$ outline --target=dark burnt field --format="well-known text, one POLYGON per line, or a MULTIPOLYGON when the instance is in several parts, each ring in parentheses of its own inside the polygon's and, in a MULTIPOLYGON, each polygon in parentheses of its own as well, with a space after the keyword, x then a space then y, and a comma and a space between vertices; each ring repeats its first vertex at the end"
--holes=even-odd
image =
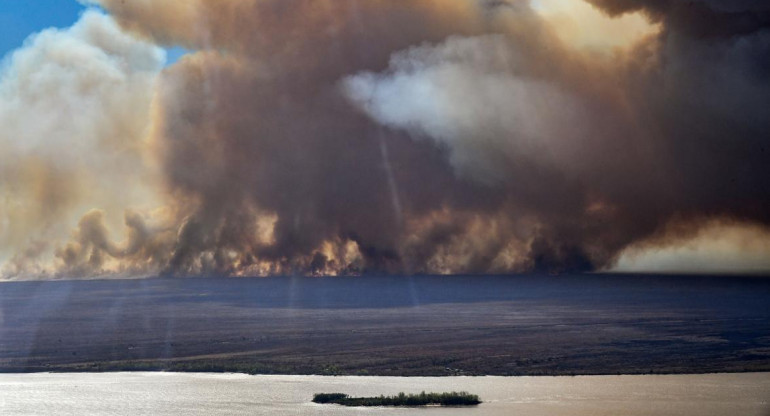
POLYGON ((0 284, 0 372, 152 370, 199 371, 236 371, 254 373, 390 375, 516 375, 770 371, 770 279, 751 277, 589 275, 585 276, 503 276, 199 279, 165 279, 98 281, 18 282, 0 284))

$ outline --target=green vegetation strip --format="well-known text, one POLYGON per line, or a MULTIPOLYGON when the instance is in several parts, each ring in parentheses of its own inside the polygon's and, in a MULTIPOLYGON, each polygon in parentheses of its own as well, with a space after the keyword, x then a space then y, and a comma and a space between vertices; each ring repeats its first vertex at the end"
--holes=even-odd
POLYGON ((346 394, 340 393, 325 393, 315 394, 312 401, 316 403, 327 404, 339 404, 345 406, 426 406, 430 405, 447 406, 472 406, 482 403, 477 395, 464 392, 438 393, 427 393, 423 392, 419 394, 410 394, 400 393, 396 396, 362 397, 350 397, 346 394))

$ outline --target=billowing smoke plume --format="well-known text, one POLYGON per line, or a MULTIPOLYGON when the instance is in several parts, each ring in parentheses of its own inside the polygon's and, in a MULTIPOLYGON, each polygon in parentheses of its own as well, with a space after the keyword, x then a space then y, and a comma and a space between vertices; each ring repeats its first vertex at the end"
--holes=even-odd
POLYGON ((596 19, 606 38, 624 27, 605 23, 630 16, 647 26, 622 42, 596 42, 596 33, 570 41, 568 14, 547 12, 550 2, 455 0, 252 0, 100 1, 113 18, 89 13, 69 31, 42 33, 11 58, 3 74, 1 119, 22 119, 4 130, 0 145, 21 156, 2 158, 3 208, 21 204, 17 214, 2 214, 2 245, 15 249, 6 266, 5 275, 187 274, 490 273, 521 271, 583 271, 627 266, 635 254, 707 237, 732 224, 732 241, 749 234, 765 252, 770 222, 770 8, 757 1, 624 0, 579 2, 582 19, 596 19), (160 73, 162 56, 152 44, 183 46, 192 52, 160 73), (38 61, 57 66, 48 72, 34 66, 49 85, 23 82, 25 60, 38 55, 38 61), (79 47, 89 51, 67 66, 59 55, 75 54, 79 47), (65 42, 71 46, 47 47, 47 42, 65 42), (120 242, 110 231, 126 233, 120 242), (58 241, 65 225, 70 235, 58 241))
POLYGON ((141 210, 156 207, 153 174, 145 162, 146 140, 150 131, 150 111, 155 81, 165 59, 162 49, 124 33, 112 19, 92 11, 84 14, 78 23, 66 30, 46 30, 29 39, 22 48, 6 58, 0 77, 0 256, 3 275, 49 275, 60 273, 76 275, 101 269, 104 265, 124 256, 105 236, 107 225, 121 227, 126 207, 136 207, 124 216, 132 235, 138 235, 142 220, 141 210), (70 231, 81 216, 96 208, 112 214, 106 217, 101 211, 94 211, 82 218, 78 232, 70 231))

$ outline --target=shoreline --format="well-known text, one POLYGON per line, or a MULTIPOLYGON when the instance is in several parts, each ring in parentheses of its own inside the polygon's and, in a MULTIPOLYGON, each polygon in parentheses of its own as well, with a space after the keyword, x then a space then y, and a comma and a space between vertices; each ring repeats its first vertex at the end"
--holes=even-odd
POLYGON ((552 377, 594 377, 617 376, 669 376, 739 374, 755 374, 770 373, 770 369, 759 369, 693 372, 623 372, 619 373, 599 372, 589 372, 574 374, 557 373, 549 374, 531 374, 527 373, 515 374, 450 374, 438 375, 429 373, 404 375, 390 374, 368 374, 346 373, 333 374, 317 373, 253 373, 238 371, 230 371, 226 369, 196 370, 182 370, 170 368, 166 369, 144 369, 133 367, 124 367, 99 370, 77 369, 60 369, 24 371, 6 371, 0 368, 0 375, 53 374, 84 374, 141 373, 200 374, 227 374, 257 376, 303 376, 326 377, 366 377, 370 378, 383 377, 410 378, 445 378, 518 377, 547 378, 552 377))

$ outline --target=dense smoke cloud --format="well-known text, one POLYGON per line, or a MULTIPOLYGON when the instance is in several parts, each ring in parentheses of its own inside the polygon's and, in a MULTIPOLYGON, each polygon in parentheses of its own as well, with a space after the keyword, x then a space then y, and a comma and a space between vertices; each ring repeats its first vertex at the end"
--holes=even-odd
MULTIPOLYGON (((86 12, 74 27, 64 30, 48 29, 29 39, 23 47, 6 58, 0 78, 0 256, 3 275, 49 275, 58 271, 77 273, 85 268, 94 269, 119 254, 102 240, 94 241, 84 233, 69 242, 71 229, 84 213, 96 208, 110 211, 114 216, 100 219, 114 226, 121 226, 126 207, 151 208, 155 193, 153 176, 145 163, 145 142, 150 126, 150 110, 155 80, 165 60, 162 49, 124 33, 112 19, 95 12, 86 12)), ((85 217, 81 224, 89 223, 85 217)))
MULTIPOLYGON (((104 182, 123 183, 121 195, 143 192, 117 201, 90 200, 65 187, 46 206, 69 214, 45 214, 45 218, 76 229, 52 250, 57 255, 47 267, 42 261, 51 232, 32 226, 3 234, 3 245, 16 247, 7 276, 51 270, 51 274, 80 276, 107 273, 219 274, 458 273, 601 270, 629 264, 634 253, 712 236, 713 224, 734 224, 735 235, 750 235, 762 251, 770 220, 770 154, 766 148, 770 130, 770 26, 767 7, 752 1, 590 1, 597 9, 582 4, 582 19, 595 19, 610 38, 619 27, 605 22, 631 14, 650 23, 637 37, 617 42, 595 42, 596 32, 572 42, 563 33, 565 16, 541 10, 548 2, 449 0, 391 1, 361 0, 99 1, 129 35, 119 31, 109 17, 88 13, 70 32, 53 34, 65 38, 92 21, 109 28, 110 37, 127 46, 111 54, 124 79, 108 85, 138 96, 132 106, 113 92, 96 95, 78 89, 67 97, 108 97, 124 103, 115 107, 126 114, 84 114, 88 130, 107 122, 134 132, 97 131, 92 140, 116 140, 93 150, 88 172, 108 175, 104 182), (194 51, 160 73, 158 51, 148 44, 179 45, 194 51), (109 231, 125 231, 124 241, 114 242, 109 231), (76 208, 87 214, 78 221, 67 216, 76 208), (127 184, 136 174, 147 178, 127 184), (128 82, 141 76, 141 86, 128 82)), ((11 59, 12 73, 22 54, 37 50, 42 35, 11 59)), ((81 131, 35 131, 42 142, 50 135, 79 136, 81 131)), ((5 95, 16 78, 7 73, 2 82, 5 95)), ((58 168, 57 162, 48 158, 39 162, 47 169, 58 168)), ((39 117, 39 108, 24 108, 29 117, 39 117)), ((95 44, 102 51, 116 51, 112 45, 95 44)), ((29 154, 46 154, 40 145, 29 154)))

